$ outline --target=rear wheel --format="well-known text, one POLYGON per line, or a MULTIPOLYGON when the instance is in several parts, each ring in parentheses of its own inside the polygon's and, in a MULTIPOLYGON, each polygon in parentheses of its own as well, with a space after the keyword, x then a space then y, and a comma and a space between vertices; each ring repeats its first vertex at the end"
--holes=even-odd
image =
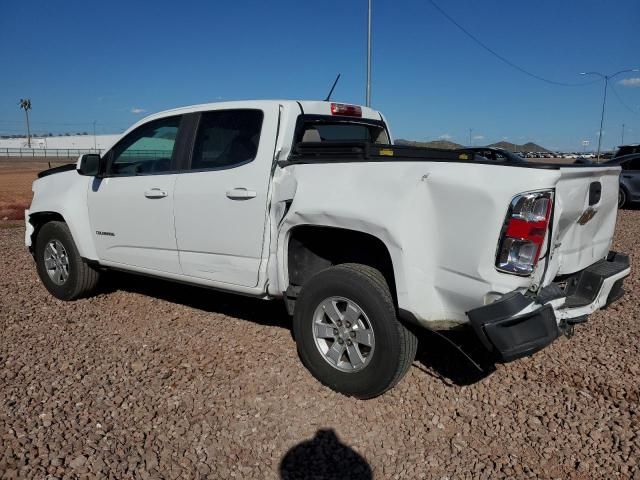
POLYGON ((61 300, 71 300, 90 295, 96 288, 99 278, 99 272, 86 263, 79 254, 67 225, 63 222, 54 221, 47 223, 40 228, 35 243, 35 257, 38 274, 43 284, 52 295, 61 300))
POLYGON ((404 375, 414 359, 418 341, 413 333, 398 321, 390 290, 382 274, 374 268, 359 264, 344 264, 329 268, 315 275, 304 285, 296 302, 294 318, 294 332, 301 360, 314 376, 324 384, 341 393, 364 399, 378 396, 395 385, 404 375))
POLYGON ((618 201, 618 206, 619 208, 623 208, 627 202, 627 197, 626 192, 622 186, 619 188, 618 201))

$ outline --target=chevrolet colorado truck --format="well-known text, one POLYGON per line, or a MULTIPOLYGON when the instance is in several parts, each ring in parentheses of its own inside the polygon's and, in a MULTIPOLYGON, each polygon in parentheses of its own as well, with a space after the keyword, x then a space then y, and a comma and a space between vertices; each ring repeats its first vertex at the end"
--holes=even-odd
POLYGON ((293 319, 293 332, 301 360, 316 378, 336 391, 363 399, 377 396, 398 383, 412 363, 417 347, 416 327, 438 330, 471 326, 481 345, 503 362, 533 354, 623 294, 622 281, 631 272, 627 255, 610 251, 617 213, 619 166, 576 166, 480 161, 470 152, 395 146, 383 114, 366 107, 326 101, 281 101, 271 100, 213 103, 165 111, 139 121, 101 155, 83 154, 76 164, 43 171, 33 185, 34 198, 26 213, 25 243, 33 254, 40 280, 52 295, 66 301, 92 294, 103 270, 115 269, 267 299, 283 299, 293 319))

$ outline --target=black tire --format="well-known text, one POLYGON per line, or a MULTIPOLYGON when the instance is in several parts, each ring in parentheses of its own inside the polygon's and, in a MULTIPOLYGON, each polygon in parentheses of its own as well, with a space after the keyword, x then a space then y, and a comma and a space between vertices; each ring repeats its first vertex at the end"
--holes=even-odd
POLYGON ((80 256, 67 225, 63 222, 53 221, 47 223, 40 228, 35 241, 35 248, 34 252, 38 275, 44 285, 51 294, 58 299, 68 301, 91 295, 95 290, 99 281, 100 273, 85 262, 80 256), (56 283, 49 274, 45 265, 45 250, 51 241, 59 241, 64 248, 68 262, 68 277, 61 283, 56 283))
POLYGON ((622 208, 626 205, 627 201, 627 195, 626 190, 621 185, 619 189, 618 202, 618 208, 622 208))
POLYGON ((318 380, 334 390, 344 394, 362 399, 372 398, 382 394, 399 382, 411 365, 415 357, 418 342, 416 336, 398 320, 391 293, 383 275, 377 270, 369 266, 358 264, 342 264, 319 272, 304 284, 295 305, 293 328, 299 355, 303 363, 318 380), (375 337, 375 347, 367 364, 360 370, 349 372, 341 371, 324 358, 314 338, 314 314, 321 303, 331 297, 341 297, 355 302, 367 316, 375 337))

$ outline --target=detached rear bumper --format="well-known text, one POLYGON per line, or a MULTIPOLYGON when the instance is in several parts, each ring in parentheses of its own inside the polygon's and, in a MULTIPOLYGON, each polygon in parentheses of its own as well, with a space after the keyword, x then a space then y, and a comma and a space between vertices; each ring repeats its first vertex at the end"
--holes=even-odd
POLYGON ((631 272, 628 255, 611 252, 606 259, 597 262, 586 269, 545 287, 534 296, 530 296, 517 292, 510 292, 495 302, 472 310, 467 313, 471 324, 483 345, 490 351, 496 353, 500 360, 506 362, 531 355, 550 344, 564 331, 569 331, 575 324, 584 322, 589 314, 600 308, 604 308, 624 295, 623 280, 631 272))

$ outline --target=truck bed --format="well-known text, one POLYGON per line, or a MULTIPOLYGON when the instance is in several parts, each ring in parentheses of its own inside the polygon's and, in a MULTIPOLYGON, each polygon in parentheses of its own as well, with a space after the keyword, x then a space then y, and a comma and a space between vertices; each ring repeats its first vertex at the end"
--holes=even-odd
POLYGON ((287 160, 280 162, 281 167, 293 164, 318 163, 373 162, 417 162, 421 161, 436 162, 449 162, 493 165, 520 168, 545 169, 557 170, 564 168, 606 167, 606 164, 563 164, 539 162, 524 162, 520 163, 502 162, 474 159, 474 154, 471 150, 461 149, 454 150, 387 144, 375 144, 364 142, 323 141, 298 143, 287 160))

